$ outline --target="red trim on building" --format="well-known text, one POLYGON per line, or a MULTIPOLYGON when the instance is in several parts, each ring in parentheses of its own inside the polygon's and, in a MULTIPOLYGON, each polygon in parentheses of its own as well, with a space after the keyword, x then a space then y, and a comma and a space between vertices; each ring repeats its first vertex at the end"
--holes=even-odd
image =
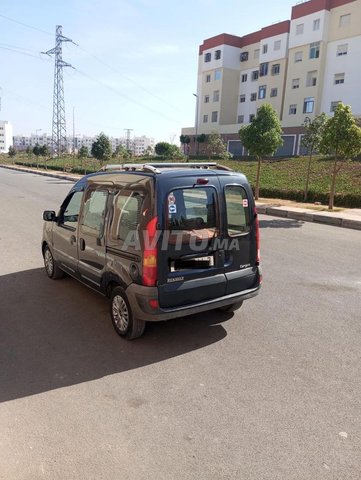
POLYGON ((354 2, 356 0, 311 0, 301 4, 295 5, 292 9, 292 13, 291 18, 292 20, 324 10, 330 10, 337 7, 350 3, 354 2))
POLYGON ((242 47, 245 47, 249 45, 255 44, 260 42, 262 37, 261 34, 262 34, 261 30, 244 36, 242 38, 242 47))
POLYGON ((331 9, 339 7, 349 3, 351 3, 356 0, 330 0, 331 8, 331 9))
POLYGON ((203 44, 199 46, 199 55, 203 54, 203 51, 223 45, 227 45, 235 47, 241 48, 242 44, 242 38, 240 37, 224 33, 214 37, 204 40, 203 44))
POLYGON ((261 39, 264 39, 290 32, 290 20, 285 21, 262 28, 261 33, 261 39))

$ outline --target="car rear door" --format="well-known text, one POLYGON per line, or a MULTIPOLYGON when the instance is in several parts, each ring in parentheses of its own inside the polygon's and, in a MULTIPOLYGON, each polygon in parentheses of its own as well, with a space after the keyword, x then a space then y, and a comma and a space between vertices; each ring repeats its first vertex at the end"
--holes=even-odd
POLYGON ((186 176, 171 178, 171 182, 164 182, 158 193, 158 207, 161 229, 161 236, 158 243, 158 285, 160 306, 164 308, 171 308, 200 302, 216 298, 224 295, 226 291, 226 279, 224 269, 224 250, 220 248, 214 249, 213 245, 221 233, 220 198, 220 186, 217 175, 208 172, 206 177, 186 176))
POLYGON ((254 288, 258 282, 256 230, 255 216, 253 194, 251 189, 245 181, 243 176, 233 175, 219 175, 219 182, 220 180, 225 215, 223 217, 223 234, 225 249, 225 262, 224 266, 227 283, 226 288, 226 294, 231 294, 254 288))

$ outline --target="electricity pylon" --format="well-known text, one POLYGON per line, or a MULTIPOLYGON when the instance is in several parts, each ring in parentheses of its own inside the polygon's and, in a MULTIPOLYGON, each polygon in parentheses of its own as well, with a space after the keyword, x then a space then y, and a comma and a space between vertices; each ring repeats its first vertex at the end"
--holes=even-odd
POLYGON ((68 67, 74 68, 73 66, 62 59, 62 42, 70 42, 76 45, 78 45, 70 39, 62 35, 62 25, 56 25, 56 34, 55 47, 47 51, 42 53, 55 56, 54 84, 53 103, 52 139, 53 152, 59 156, 67 149, 66 128, 65 103, 64 97, 63 68, 68 67))

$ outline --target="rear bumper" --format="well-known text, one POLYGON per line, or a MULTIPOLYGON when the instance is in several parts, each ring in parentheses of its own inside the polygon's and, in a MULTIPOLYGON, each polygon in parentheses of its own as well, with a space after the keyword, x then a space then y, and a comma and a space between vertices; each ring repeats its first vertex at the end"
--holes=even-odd
POLYGON ((214 309, 243 301, 256 296, 260 292, 261 285, 251 289, 216 298, 185 306, 172 308, 161 308, 153 309, 150 305, 150 300, 158 300, 158 291, 156 287, 145 287, 135 284, 131 284, 126 291, 134 316, 145 321, 163 321, 186 316, 214 309))

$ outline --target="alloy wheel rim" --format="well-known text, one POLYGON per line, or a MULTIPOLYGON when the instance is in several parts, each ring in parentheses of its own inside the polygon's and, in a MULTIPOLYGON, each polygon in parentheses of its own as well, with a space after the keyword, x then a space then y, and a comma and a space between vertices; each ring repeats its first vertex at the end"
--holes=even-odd
POLYGON ((116 295, 113 299, 112 308, 113 318, 116 325, 120 332, 124 332, 127 330, 129 323, 129 313, 128 308, 124 299, 120 295, 116 295))
POLYGON ((50 251, 48 250, 45 251, 44 259, 45 267, 49 275, 52 275, 54 266, 53 259, 50 251))

